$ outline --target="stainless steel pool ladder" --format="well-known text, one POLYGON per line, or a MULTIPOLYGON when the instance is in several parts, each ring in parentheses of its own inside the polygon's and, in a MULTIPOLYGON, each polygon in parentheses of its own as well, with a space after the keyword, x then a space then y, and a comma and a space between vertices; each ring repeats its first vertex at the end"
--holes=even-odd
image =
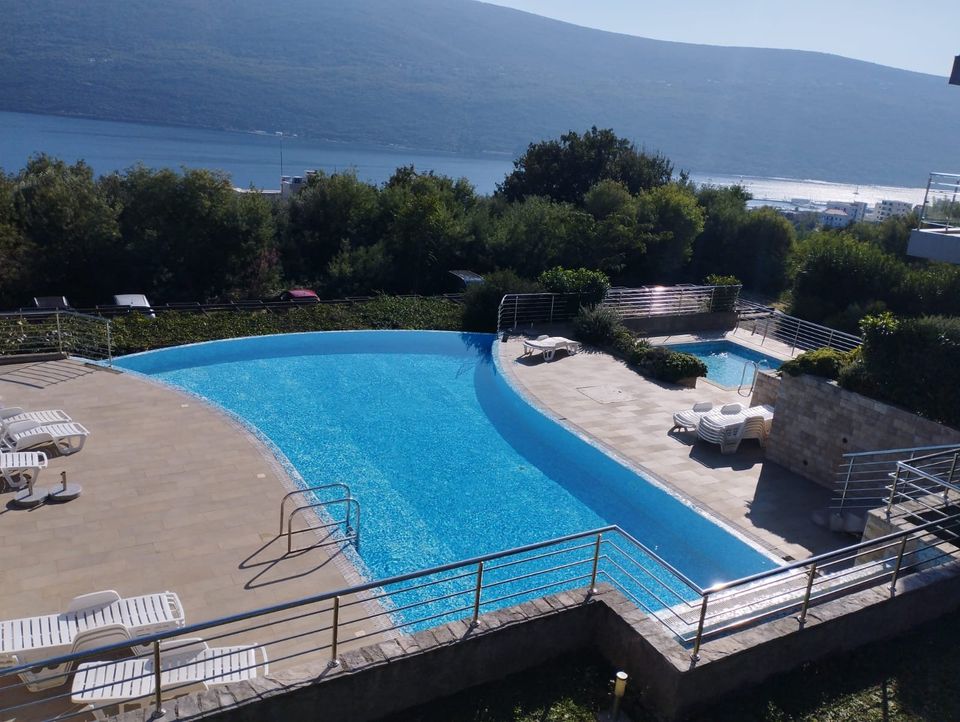
POLYGON ((761 366, 770 366, 766 360, 754 361, 747 360, 744 364, 740 383, 738 387, 738 394, 745 397, 753 393, 758 375, 761 370, 761 366), (754 370, 748 387, 746 393, 744 393, 745 380, 748 370, 752 368, 754 370))
POLYGON ((334 543, 353 541, 355 547, 359 550, 360 536, 360 505, 358 500, 352 497, 349 487, 341 482, 321 485, 316 485, 293 491, 285 495, 281 501, 280 510, 280 521, 279 536, 287 535, 287 553, 292 552, 292 522, 295 516, 310 509, 325 508, 343 504, 346 508, 345 518, 341 520, 334 519, 313 527, 308 527, 300 531, 316 531, 344 525, 344 533, 341 538, 334 540, 334 543), (344 496, 334 499, 318 500, 312 503, 300 505, 291 510, 289 514, 285 515, 287 501, 295 496, 309 494, 335 488, 344 490, 344 496))

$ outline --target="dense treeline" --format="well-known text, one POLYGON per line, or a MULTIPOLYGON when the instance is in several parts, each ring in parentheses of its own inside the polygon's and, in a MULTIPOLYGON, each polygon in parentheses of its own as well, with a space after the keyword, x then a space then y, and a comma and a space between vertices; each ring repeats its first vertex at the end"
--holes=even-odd
POLYGON ((555 266, 598 268, 618 284, 664 283, 693 280, 711 264, 695 257, 706 233, 734 255, 723 271, 753 279, 755 261, 736 249, 743 243, 789 248, 793 236, 788 222, 772 216, 753 230, 759 235, 746 241, 712 216, 714 206, 749 219, 742 189, 696 190, 663 156, 646 154, 608 130, 593 129, 531 146, 493 196, 479 196, 468 182, 401 168, 381 187, 366 183, 349 173, 317 174, 297 196, 277 203, 257 193, 235 193, 226 176, 206 170, 151 170, 141 167, 97 178, 83 162, 72 165, 46 156, 34 157, 18 174, 0 174, 0 303, 5 307, 26 305, 34 295, 66 295, 75 306, 107 302, 113 293, 140 292, 157 301, 188 301, 270 296, 289 286, 311 286, 327 297, 376 292, 433 294, 457 289, 450 269, 469 268, 484 274, 506 269, 528 280, 555 266), (780 237, 772 243, 759 237, 770 232, 780 237))
POLYGON ((71 165, 41 154, 16 174, 0 174, 0 307, 26 306, 34 295, 66 295, 75 306, 108 302, 113 293, 143 293, 156 302, 272 297, 286 287, 307 286, 328 297, 374 293, 430 295, 457 289, 450 269, 468 268, 488 276, 487 303, 477 303, 483 318, 465 320, 468 326, 484 327, 502 292, 537 290, 536 278, 554 267, 598 269, 617 285, 702 281, 708 275, 736 276, 750 290, 771 298, 779 297, 799 316, 854 331, 865 314, 886 310, 905 315, 960 314, 960 271, 952 266, 910 260, 904 254, 913 218, 857 225, 840 232, 798 228, 772 209, 748 210, 749 195, 742 187, 694 187, 664 156, 647 154, 609 130, 593 129, 530 145, 493 196, 479 196, 468 182, 401 167, 380 187, 362 181, 350 173, 318 174, 294 197, 276 202, 256 192, 236 193, 225 175, 205 170, 152 170, 139 167, 97 178, 83 162, 71 165))

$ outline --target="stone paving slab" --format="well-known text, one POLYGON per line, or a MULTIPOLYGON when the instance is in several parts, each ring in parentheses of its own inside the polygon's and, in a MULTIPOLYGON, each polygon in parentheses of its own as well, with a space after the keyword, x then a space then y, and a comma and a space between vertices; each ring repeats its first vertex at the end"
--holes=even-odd
MULTIPOLYGON (((359 583, 359 576, 337 546, 312 547, 312 532, 295 535, 297 553, 286 555, 286 538, 278 539, 279 503, 294 483, 260 440, 215 408, 191 396, 133 375, 87 366, 74 360, 0 367, 1 404, 32 409, 62 409, 92 432, 81 453, 51 457, 37 484, 56 484, 62 471, 84 488, 79 499, 23 511, 10 504, 14 492, 0 492, 0 620, 60 611, 75 595, 112 588, 126 596, 169 590, 178 593, 190 624, 331 591, 359 583)), ((377 626, 370 620, 345 629, 340 642, 345 649, 356 645, 377 626)), ((286 624, 286 635, 328 626, 329 613, 286 624)), ((223 643, 260 642, 281 636, 275 628, 234 637, 223 643)), ((282 657, 295 649, 293 643, 270 648, 271 668, 284 669, 282 657)), ((342 620, 349 622, 368 613, 370 603, 342 609, 342 620)), ((1 708, 13 701, 16 693, 0 688, 1 708)), ((314 644, 328 644, 329 632, 318 632, 309 640, 314 644)))
MULTIPOLYGON (((650 473, 666 486, 784 560, 800 559, 851 544, 853 538, 824 530, 811 522, 811 512, 827 507, 831 492, 765 459, 757 440, 744 441, 735 455, 722 455, 716 447, 698 440, 694 432, 669 432, 674 412, 704 400, 718 404, 739 402, 749 406, 749 397, 700 379, 694 389, 648 380, 609 355, 587 348, 574 355, 559 355, 550 363, 538 357, 522 357, 522 337, 512 337, 495 345, 499 362, 513 385, 539 407, 575 431, 589 437, 621 459, 650 473), (621 388, 630 401, 599 403, 576 390, 585 386, 621 388)), ((547 333, 541 329, 527 334, 547 333)), ((556 328, 550 333, 564 335, 556 328)))

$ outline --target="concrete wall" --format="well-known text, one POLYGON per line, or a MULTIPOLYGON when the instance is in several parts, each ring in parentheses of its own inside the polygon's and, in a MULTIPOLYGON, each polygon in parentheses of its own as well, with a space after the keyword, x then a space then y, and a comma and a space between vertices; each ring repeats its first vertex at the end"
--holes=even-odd
POLYGON ((795 377, 783 374, 775 404, 776 410, 771 431, 766 443, 766 458, 824 486, 832 488, 843 453, 943 444, 960 443, 960 431, 927 420, 907 411, 840 388, 837 384, 818 377, 806 375, 795 377))
POLYGON ((705 313, 624 319, 624 323, 629 329, 648 336, 655 336, 690 333, 697 331, 728 330, 733 329, 737 322, 737 316, 735 312, 718 312, 714 313, 705 313))

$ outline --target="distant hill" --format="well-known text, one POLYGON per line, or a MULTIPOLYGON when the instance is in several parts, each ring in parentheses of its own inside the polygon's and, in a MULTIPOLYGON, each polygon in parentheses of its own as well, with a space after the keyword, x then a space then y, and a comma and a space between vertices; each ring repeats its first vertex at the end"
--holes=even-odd
POLYGON ((166 0, 0 1, 0 109, 217 128, 278 130, 332 140, 466 152, 491 151, 516 155, 530 142, 595 125, 611 128, 650 150, 661 150, 680 167, 708 172, 921 185, 930 170, 960 171, 960 91, 941 78, 818 53, 692 45, 651 40, 587 29, 472 0, 166 0))

